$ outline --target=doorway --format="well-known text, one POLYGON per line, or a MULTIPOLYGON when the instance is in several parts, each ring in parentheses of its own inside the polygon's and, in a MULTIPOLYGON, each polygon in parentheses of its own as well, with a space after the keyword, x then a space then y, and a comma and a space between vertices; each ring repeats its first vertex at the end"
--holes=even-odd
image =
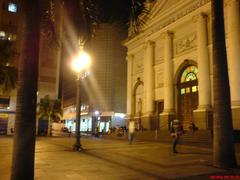
POLYGON ((192 65, 191 65, 184 68, 180 76, 178 84, 178 118, 182 123, 184 128, 189 128, 190 124, 194 122, 193 116, 193 112, 198 106, 198 70, 196 66, 192 65))

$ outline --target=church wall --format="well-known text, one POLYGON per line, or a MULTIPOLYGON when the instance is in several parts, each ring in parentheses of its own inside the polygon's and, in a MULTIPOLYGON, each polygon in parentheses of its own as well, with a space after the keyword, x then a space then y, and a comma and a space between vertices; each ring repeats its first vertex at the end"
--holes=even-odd
MULTIPOLYGON (((147 44, 148 40, 154 42, 154 61, 153 65, 154 77, 154 96, 153 101, 160 101, 164 100, 164 87, 165 89, 164 80, 164 70, 165 64, 164 53, 166 32, 170 31, 172 34, 172 60, 174 91, 174 111, 177 112, 177 78, 179 75, 179 68, 188 60, 192 62, 197 66, 202 62, 202 57, 204 60, 208 58, 208 62, 210 79, 209 83, 211 95, 209 97, 209 103, 204 111, 200 106, 197 111, 194 112, 196 118, 203 119, 202 121, 207 124, 200 126, 204 129, 208 128, 208 123, 210 122, 205 122, 204 117, 210 118, 213 104, 213 80, 212 43, 212 33, 210 7, 210 0, 178 1, 172 9, 170 5, 173 0, 170 1, 155 2, 159 5, 159 10, 154 6, 151 17, 144 32, 127 42, 126 45, 128 48, 128 53, 134 55, 135 70, 143 65, 144 66, 144 58, 151 58, 147 52, 146 54, 147 44), (197 39, 200 32, 201 38, 207 37, 206 47, 208 52, 203 55, 200 52, 199 47, 202 48, 202 39, 197 39), (198 28, 199 24, 199 17, 203 19, 204 24, 200 24, 200 27, 206 27, 206 37, 198 28), (139 45, 144 46, 138 53, 132 53, 139 45), (210 109, 211 113, 207 113, 210 109), (201 47, 197 44, 200 43, 201 47), (166 6, 164 8, 164 2, 166 6)), ((225 24, 228 62, 230 58, 229 39, 228 41, 229 33, 228 19, 229 13, 228 6, 230 1, 225 1, 225 24)), ((233 122, 235 130, 240 128, 239 112, 240 112, 237 106, 232 104, 233 112, 233 122)), ((149 73, 144 72, 144 68, 141 68, 138 72, 133 75, 133 87, 136 82, 136 78, 139 77, 144 81, 144 75, 149 73)), ((206 91, 203 93, 199 91, 199 98, 203 104, 206 102, 206 91)), ((204 79, 203 85, 205 88, 206 79, 204 79)), ((146 96, 144 96, 143 104, 145 104, 146 96)), ((145 90, 144 93, 148 93, 145 90)), ((230 71, 231 67, 229 67, 230 71)))

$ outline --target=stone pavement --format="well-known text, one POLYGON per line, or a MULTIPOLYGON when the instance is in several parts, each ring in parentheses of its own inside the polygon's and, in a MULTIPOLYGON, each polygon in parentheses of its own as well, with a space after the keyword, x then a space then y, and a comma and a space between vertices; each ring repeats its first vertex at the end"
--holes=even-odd
MULTIPOLYGON (((171 154, 171 144, 151 142, 136 142, 132 145, 130 145, 125 141, 97 138, 82 138, 82 144, 85 150, 81 152, 72 152, 71 147, 74 142, 74 137, 54 138, 37 138, 35 169, 35 180, 42 180, 98 180, 102 179, 105 180, 144 179, 194 179, 199 180, 210 179, 211 174, 213 178, 218 176, 216 175, 234 175, 235 178, 240 175, 240 169, 234 169, 230 170, 218 169, 211 166, 212 153, 211 149, 178 145, 179 154, 171 154)), ((9 180, 11 163, 12 143, 12 137, 0 137, 0 180, 9 180)), ((240 165, 240 154, 238 154, 238 162, 240 165)))

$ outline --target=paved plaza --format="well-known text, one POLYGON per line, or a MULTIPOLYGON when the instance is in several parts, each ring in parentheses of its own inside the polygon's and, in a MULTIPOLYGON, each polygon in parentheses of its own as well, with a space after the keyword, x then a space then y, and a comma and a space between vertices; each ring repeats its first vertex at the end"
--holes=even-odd
MULTIPOLYGON (((36 148, 35 173, 35 180, 90 180, 101 179, 105 180, 142 179, 195 179, 200 180, 209 179, 222 175, 234 175, 235 178, 240 175, 240 170, 238 169, 227 170, 214 168, 211 164, 212 153, 211 149, 178 145, 179 154, 173 154, 171 151, 171 145, 162 143, 139 141, 130 146, 126 140, 118 140, 86 137, 82 138, 82 144, 85 150, 81 152, 72 152, 71 147, 74 142, 74 137, 54 138, 44 137, 46 138, 37 138, 36 148)), ((12 145, 13 142, 11 137, 0 137, 0 180, 9 180, 10 176, 12 145)), ((238 165, 240 162, 240 154, 238 154, 238 165)))

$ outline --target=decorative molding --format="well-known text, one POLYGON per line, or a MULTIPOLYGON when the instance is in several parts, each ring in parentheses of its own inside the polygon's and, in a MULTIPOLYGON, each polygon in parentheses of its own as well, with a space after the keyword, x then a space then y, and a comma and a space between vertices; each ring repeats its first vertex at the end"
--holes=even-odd
POLYGON ((160 88, 163 87, 163 71, 160 71, 156 72, 156 83, 155 81, 156 85, 155 83, 156 88, 160 88))
POLYGON ((163 0, 159 1, 160 0, 156 1, 151 10, 150 14, 150 18, 153 18, 159 14, 160 11, 161 13, 162 8, 165 6, 168 1, 169 0, 163 0))
POLYGON ((154 48, 156 44, 155 41, 149 40, 147 40, 146 43, 148 45, 153 48, 154 48))
POLYGON ((199 18, 207 19, 208 17, 208 15, 204 13, 201 13, 199 14, 195 16, 194 15, 192 19, 194 23, 198 22, 199 18))
MULTIPOLYGON (((156 25, 155 28, 151 28, 152 26, 150 28, 148 33, 149 35, 158 31, 171 24, 175 22, 181 18, 189 14, 197 9, 210 2, 210 0, 197 0, 196 2, 192 3, 187 8, 182 10, 180 9, 177 11, 175 12, 179 12, 174 15, 169 15, 165 22, 156 25)), ((160 22, 162 22, 161 19, 160 22)), ((160 19, 162 18, 157 18, 160 19)))
POLYGON ((126 56, 126 60, 129 61, 133 61, 134 57, 134 55, 133 54, 129 54, 126 56))
POLYGON ((161 34, 160 37, 161 38, 166 39, 164 38, 170 37, 168 38, 173 38, 174 34, 172 31, 168 30, 167 31, 161 34))
POLYGON ((197 45, 197 36, 195 32, 194 34, 188 35, 188 36, 178 40, 175 43, 175 47, 176 51, 175 53, 176 55, 192 49, 196 47, 197 45))
POLYGON ((225 0, 224 3, 224 7, 231 6, 233 1, 235 1, 239 3, 239 0, 225 0))
POLYGON ((154 65, 156 65, 160 64, 164 62, 164 59, 162 55, 161 57, 155 58, 154 61, 154 65))
POLYGON ((135 74, 143 72, 144 67, 143 66, 143 61, 141 60, 136 60, 138 61, 134 61, 134 74, 135 74))

